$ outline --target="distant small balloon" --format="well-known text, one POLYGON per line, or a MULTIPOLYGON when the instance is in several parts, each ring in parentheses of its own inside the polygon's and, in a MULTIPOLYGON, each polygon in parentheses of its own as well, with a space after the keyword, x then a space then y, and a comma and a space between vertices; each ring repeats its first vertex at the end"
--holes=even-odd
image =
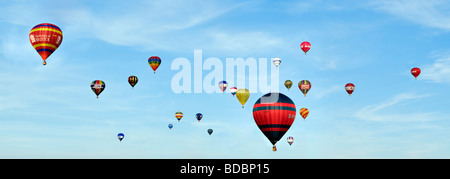
POLYGON ((227 87, 228 83, 225 81, 220 81, 219 83, 219 87, 222 91, 223 93, 227 87))
POLYGON ((232 87, 231 86, 230 91, 233 96, 235 96, 236 92, 237 92, 237 88, 236 87, 232 87))
POLYGON ((213 130, 212 129, 208 129, 207 131, 210 136, 213 132, 213 130))
POLYGON ((305 41, 303 42, 302 42, 300 46, 303 51, 304 51, 304 52, 306 56, 306 53, 310 50, 311 44, 309 42, 305 41))
POLYGON ((290 135, 287 139, 287 143, 288 141, 289 145, 292 145, 293 141, 294 143, 294 138, 291 136, 290 135))
POLYGON ((306 98, 306 94, 307 94, 311 87, 311 83, 307 80, 303 80, 299 82, 298 85, 299 88, 306 98))
POLYGON ((128 79, 129 84, 132 86, 133 89, 134 87, 138 82, 138 78, 135 76, 129 76, 128 79))
POLYGON ((414 67, 416 68, 412 68, 411 70, 411 74, 417 79, 417 78, 420 74, 421 72, 420 68, 414 67))
POLYGON ((240 103, 242 104, 242 108, 244 108, 244 105, 247 101, 249 99, 250 93, 248 89, 238 89, 236 93, 236 95, 240 103))
POLYGON ((197 113, 196 116, 195 116, 198 121, 199 123, 200 121, 203 117, 204 116, 200 113, 197 113))
POLYGON ((355 88, 355 85, 352 83, 348 83, 345 85, 345 89, 350 96, 351 96, 351 95, 353 92, 355 88))
POLYGON ((90 87, 91 85, 91 90, 97 95, 97 99, 100 94, 105 88, 105 83, 103 81, 99 80, 95 80, 91 83, 90 87))
POLYGON ((293 83, 291 80, 286 80, 284 84, 288 90, 288 92, 291 87, 292 87, 293 83))
POLYGON ((179 111, 175 113, 175 116, 178 121, 179 122, 183 116, 183 113, 180 111, 179 111))
POLYGON ((173 125, 172 124, 168 124, 169 129, 172 129, 173 127, 173 125))
POLYGON ((281 59, 279 58, 273 58, 273 63, 277 68, 281 62, 281 59))
POLYGON ((124 136, 124 134, 123 133, 119 133, 118 136, 119 141, 121 142, 123 140, 124 136))
POLYGON ((152 56, 148 59, 148 63, 153 70, 155 74, 156 73, 156 69, 160 66, 161 62, 161 59, 157 56, 152 56))

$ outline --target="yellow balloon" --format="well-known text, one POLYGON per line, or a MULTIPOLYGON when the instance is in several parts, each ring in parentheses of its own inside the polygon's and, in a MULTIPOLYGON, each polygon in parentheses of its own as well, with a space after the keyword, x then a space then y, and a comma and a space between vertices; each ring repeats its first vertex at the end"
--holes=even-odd
POLYGON ((242 105, 242 108, 244 108, 244 105, 248 99, 250 95, 250 93, 248 89, 238 89, 236 93, 236 96, 238 100, 239 100, 242 105))

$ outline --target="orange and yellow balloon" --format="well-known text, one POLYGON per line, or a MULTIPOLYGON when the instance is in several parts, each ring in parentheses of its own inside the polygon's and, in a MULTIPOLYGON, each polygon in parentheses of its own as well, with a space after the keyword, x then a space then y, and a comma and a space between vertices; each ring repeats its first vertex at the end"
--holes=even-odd
POLYGON ((301 108, 299 112, 300 114, 304 119, 305 120, 309 113, 309 110, 306 108, 301 108))

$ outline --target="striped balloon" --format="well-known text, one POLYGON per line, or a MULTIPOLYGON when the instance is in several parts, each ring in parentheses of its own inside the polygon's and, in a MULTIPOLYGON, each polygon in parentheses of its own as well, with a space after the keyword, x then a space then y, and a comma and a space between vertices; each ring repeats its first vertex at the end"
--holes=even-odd
POLYGON ((292 87, 293 83, 291 80, 286 80, 284 84, 285 86, 288 90, 288 92, 291 87, 292 87))
POLYGON ((291 126, 295 119, 296 112, 296 108, 294 102, 290 98, 285 95, 281 93, 268 93, 257 100, 253 107, 253 116, 256 123, 259 128, 274 146, 273 145, 273 150, 276 151, 275 145, 282 137, 288 130, 291 126))
POLYGON ((345 85, 345 89, 350 96, 351 96, 351 95, 353 92, 355 88, 355 85, 352 83, 348 83, 345 85))
POLYGON ((130 76, 128 79, 129 84, 132 86, 133 89, 134 87, 138 82, 138 78, 135 76, 130 76))
POLYGON ((105 83, 103 81, 99 80, 96 80, 92 82, 91 85, 91 90, 97 95, 97 99, 99 95, 105 88, 105 83))
POLYGON ((232 87, 231 86, 230 91, 233 96, 235 96, 236 92, 237 92, 237 88, 236 87, 232 87))
POLYGON ((300 114, 304 119, 305 120, 309 113, 309 110, 306 108, 301 108, 299 112, 300 114))
POLYGON ((160 66, 161 62, 161 59, 157 56, 151 56, 148 60, 148 62, 150 66, 154 71, 154 73, 156 73, 156 69, 160 66))
POLYGON ((294 143, 294 138, 291 136, 290 135, 287 139, 287 143, 288 141, 289 145, 292 145, 293 141, 294 143))
POLYGON ((183 117, 183 113, 180 111, 179 111, 175 113, 175 116, 178 121, 181 121, 179 120, 183 117))
POLYGON ((310 89, 311 87, 311 83, 307 80, 303 80, 299 82, 298 85, 299 89, 301 90, 305 97, 306 97, 306 95, 310 89))
POLYGON ((33 27, 30 32, 29 37, 31 44, 39 54, 43 60, 43 65, 46 65, 46 60, 60 45, 62 41, 63 37, 61 29, 57 26, 53 24, 47 23, 42 23, 33 27))

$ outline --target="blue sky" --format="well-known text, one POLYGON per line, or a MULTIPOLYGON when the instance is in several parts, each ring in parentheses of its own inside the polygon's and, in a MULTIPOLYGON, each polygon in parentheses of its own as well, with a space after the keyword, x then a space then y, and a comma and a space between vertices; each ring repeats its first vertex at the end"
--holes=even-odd
MULTIPOLYGON (((0 158, 251 158, 450 158, 450 114, 448 110, 450 81, 450 20, 450 3, 443 1, 314 1, 165 1, 13 1, 3 2, 0 8, 0 119, 0 158), (252 93, 243 110, 237 99, 230 94, 214 93, 173 93, 170 80, 180 71, 171 69, 172 60, 182 57, 193 61, 194 50, 202 50, 203 60, 212 57, 221 59, 225 65, 225 58, 282 58, 279 68, 279 91, 292 99, 298 109, 306 107, 311 111, 305 122, 298 114, 291 128, 277 144, 278 152, 271 151, 272 145, 259 130, 253 119, 252 106, 264 93, 252 93), (46 67, 29 42, 28 35, 31 28, 40 23, 53 23, 62 29, 64 37, 61 46, 48 58, 46 67), (97 100, 89 85, 92 81, 98 79, 106 82, 106 88, 97 100), (303 96, 296 84, 305 79, 311 81, 312 87, 307 96, 303 96), (155 75, 146 61, 155 55, 163 59, 155 75), (298 46, 304 40, 313 44, 306 57, 298 46), (138 75, 139 81, 132 91, 127 81, 129 75, 138 75), (350 98, 344 89, 345 83, 355 83, 356 89, 350 98), (423 70, 417 80, 409 73, 414 66, 423 70), (282 83, 288 78, 295 83, 289 92, 282 83), (182 111, 184 116, 179 123, 174 117, 175 111, 182 111), (199 111, 205 116, 199 124, 194 116, 199 111), (286 141, 287 136, 293 136, 296 140, 290 147, 286 141), (122 142, 116 138, 119 132, 126 134, 122 142), (211 137, 206 133, 209 128, 215 129, 211 137), (170 131, 167 126, 170 122, 175 126, 170 131)), ((210 70, 203 70, 203 77, 207 76, 210 70)))

